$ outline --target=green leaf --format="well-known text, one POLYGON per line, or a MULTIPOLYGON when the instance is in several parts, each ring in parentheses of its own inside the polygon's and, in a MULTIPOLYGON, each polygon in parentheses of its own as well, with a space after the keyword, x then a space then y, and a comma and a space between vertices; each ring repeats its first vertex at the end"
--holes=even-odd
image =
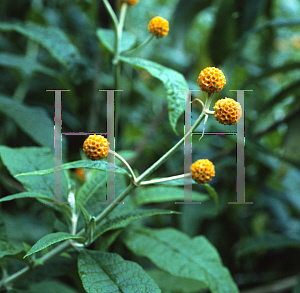
POLYGON ((246 239, 242 241, 238 244, 238 248, 236 253, 237 257, 243 256, 261 250, 276 249, 285 248, 289 248, 291 247, 300 249, 300 240, 298 239, 294 239, 290 238, 283 234, 278 234, 269 232, 265 232, 267 233, 260 234, 256 236, 246 239))
MULTIPOLYGON (((137 153, 133 150, 129 150, 123 149, 125 150, 121 149, 123 150, 118 150, 118 154, 123 157, 126 161, 134 159, 137 155, 137 153)), ((119 160, 117 160, 117 157, 115 163, 118 166, 123 165, 123 163, 119 160)))
POLYGON ((85 250, 79 255, 78 264, 78 270, 84 289, 89 293, 97 293, 138 292, 146 292, 157 293, 161 292, 157 285, 138 264, 130 261, 125 261, 122 257, 115 253, 111 253, 98 251, 91 251, 85 250))
POLYGON ((13 245, 8 242, 8 239, 5 224, 1 216, 0 217, 0 258, 1 258, 7 255, 15 255, 21 252, 23 250, 15 248, 13 245))
POLYGON ((93 216, 94 217, 91 217, 90 221, 86 230, 87 242, 85 242, 89 244, 93 240, 95 231, 96 231, 96 220, 94 219, 97 219, 93 216))
MULTIPOLYGON (((127 175, 129 176, 128 172, 124 169, 114 165, 105 161, 96 161, 82 160, 78 160, 80 161, 76 161, 68 163, 62 164, 61 167, 55 168, 55 171, 65 170, 69 169, 78 168, 86 168, 95 169, 103 171, 107 171, 107 166, 109 166, 116 169, 113 171, 116 173, 127 175)), ((33 175, 44 175, 49 174, 54 172, 54 168, 50 168, 50 169, 36 171, 34 172, 21 173, 15 176, 18 177, 33 175)))
POLYGON ((274 74, 281 73, 285 73, 289 71, 299 69, 300 67, 300 62, 295 62, 291 63, 288 63, 281 66, 275 67, 268 69, 264 70, 263 73, 256 77, 251 76, 248 81, 244 83, 246 84, 256 82, 262 79, 273 75, 274 74))
POLYGON ((43 47, 59 62, 70 72, 75 81, 79 81, 83 71, 82 69, 83 65, 82 64, 81 57, 78 50, 71 42, 67 36, 62 30, 57 27, 50 27, 42 26, 36 23, 31 22, 19 23, 8 23, 2 22, 0 25, 0 31, 15 31, 34 41, 43 47))
POLYGON ((12 195, 6 196, 0 199, 0 202, 9 201, 22 198, 37 198, 39 199, 53 202, 53 198, 45 196, 46 195, 34 192, 21 192, 23 193, 19 193, 12 195))
POLYGON ((27 73, 31 74, 33 72, 39 72, 48 75, 52 77, 56 77, 59 73, 51 69, 44 66, 43 66, 36 61, 35 62, 31 59, 27 57, 19 55, 8 53, 0 53, 0 65, 3 66, 16 68, 22 70, 23 70, 27 73))
POLYGON ((143 69, 149 72, 153 76, 160 80, 164 85, 167 97, 168 103, 168 107, 169 119, 171 126, 175 133, 177 133, 176 129, 177 121, 184 111, 185 103, 185 92, 181 90, 189 90, 187 82, 182 74, 172 69, 163 66, 159 64, 146 59, 136 58, 120 57, 120 60, 129 64, 139 69, 143 69))
POLYGON ((269 21, 265 21, 262 25, 259 26, 249 30, 245 33, 243 35, 235 46, 235 49, 240 49, 240 47, 244 45, 248 37, 253 37, 253 34, 259 33, 263 31, 272 27, 276 27, 277 28, 281 27, 298 26, 300 25, 300 23, 299 19, 281 18, 276 18, 278 19, 273 19, 269 21))
POLYGON ((53 120, 50 119, 48 114, 44 109, 40 107, 36 107, 28 106, 20 102, 6 96, 0 95, 0 112, 9 117, 20 127, 22 131, 26 133, 33 141, 40 145, 49 147, 53 148, 53 138, 54 134, 53 127, 53 120))
MULTIPOLYGON (((84 205, 88 212, 93 216, 95 216, 102 212, 107 206, 107 204, 100 204, 100 202, 107 202, 107 195, 106 186, 104 183, 104 186, 100 187, 93 195, 85 205, 84 205)), ((110 217, 118 216, 122 213, 131 211, 137 209, 133 202, 131 197, 128 196, 123 200, 124 204, 117 204, 117 207, 111 212, 110 217)), ((124 175, 120 174, 115 174, 115 183, 114 187, 115 191, 115 198, 124 191, 124 190, 128 185, 127 179, 124 175)))
POLYGON ((153 270, 148 270, 146 271, 149 276, 154 279, 154 280, 158 285, 161 290, 165 293, 171 293, 176 292, 189 293, 196 292, 202 291, 208 288, 202 282, 185 278, 182 278, 176 277, 164 271, 156 269, 151 269, 153 270))
POLYGON ((281 148, 283 150, 281 154, 283 158, 285 158, 296 163, 298 163, 299 166, 300 164, 300 152, 299 143, 300 135, 299 131, 300 116, 296 114, 294 118, 289 120, 288 128, 283 141, 281 148))
POLYGON ((28 290, 18 290, 17 293, 38 293, 42 292, 49 293, 78 293, 78 291, 67 285, 63 283, 54 280, 51 280, 47 281, 42 281, 38 283, 34 284, 32 284, 28 290))
POLYGON ((107 251, 112 244, 114 243, 117 238, 123 231, 124 230, 120 229, 118 230, 112 230, 100 236, 97 240, 97 244, 98 250, 105 251, 107 251))
POLYGON ((123 228, 127 226, 132 222, 135 220, 140 219, 146 217, 165 214, 182 214, 179 212, 167 210, 153 209, 149 209, 151 210, 137 210, 127 213, 125 213, 119 216, 112 218, 108 220, 101 226, 99 228, 95 234, 97 239, 100 235, 101 235, 110 230, 116 229, 123 228))
POLYGON ((202 184, 200 185, 204 186, 209 194, 213 199, 214 200, 217 207, 218 209, 219 203, 218 195, 214 188, 210 185, 206 183, 207 184, 202 184))
POLYGON ((62 232, 58 232, 56 233, 52 233, 47 235, 42 238, 35 244, 32 247, 26 254, 24 257, 24 258, 37 252, 53 244, 66 240, 71 240, 69 239, 75 240, 79 242, 83 243, 87 240, 83 237, 75 236, 69 233, 62 232))
MULTIPOLYGON (((183 188, 173 187, 157 186, 153 186, 155 187, 142 188, 138 189, 137 194, 134 199, 135 203, 138 204, 144 204, 161 202, 172 201, 184 200, 184 190, 183 188)), ((206 195, 196 191, 192 191, 192 197, 193 201, 205 201, 209 199, 210 198, 206 195)))
POLYGON ((0 258, 1 258, 8 255, 15 255, 21 252, 23 250, 14 247, 14 246, 7 241, 0 240, 0 258))
MULTIPOLYGON (((18 181, 22 183, 24 187, 27 191, 36 193, 41 194, 48 198, 54 198, 54 174, 51 174, 43 176, 16 176, 16 174, 38 170, 43 169, 47 169, 54 165, 54 160, 53 151, 48 148, 37 147, 33 147, 11 148, 4 146, 0 146, 0 155, 3 162, 13 177, 15 177, 18 181)), ((67 197, 68 191, 66 176, 63 171, 62 176, 62 193, 63 201, 67 201, 67 197)))
POLYGON ((272 99, 268 100, 263 106, 262 111, 264 111, 264 112, 268 111, 277 105, 278 102, 279 104, 282 100, 291 95, 295 95, 299 93, 300 93, 300 80, 298 80, 290 84, 272 97, 272 99))
POLYGON ((300 293, 300 274, 298 274, 297 277, 297 282, 294 288, 293 287, 293 292, 291 293, 300 293))
POLYGON ((192 238, 183 233, 172 228, 156 229, 137 228, 128 230, 122 238, 125 244, 131 251, 139 256, 147 257, 157 266, 173 275, 178 277, 201 281, 214 293, 235 293, 239 292, 237 287, 232 278, 228 269, 223 266, 219 255, 216 249, 208 241, 205 237, 199 236, 192 238))
MULTIPOLYGON (((115 34, 114 30, 106 29, 98 29, 97 31, 97 35, 100 41, 110 52, 114 53, 115 35, 115 34)), ((136 37, 132 34, 128 32, 124 31, 123 30, 122 37, 119 47, 120 45, 119 52, 121 53, 128 50, 134 46, 136 42, 136 37)))
POLYGON ((97 170, 94 170, 97 172, 93 172, 89 178, 90 179, 83 184, 82 184, 77 193, 76 197, 77 201, 81 202, 83 206, 84 205, 88 202, 88 201, 97 191, 100 187, 104 186, 105 189, 107 187, 103 185, 106 184, 106 174, 97 170))
POLYGON ((91 216, 84 206, 79 202, 77 202, 78 205, 84 217, 85 223, 85 227, 86 231, 87 231, 91 218, 91 216))

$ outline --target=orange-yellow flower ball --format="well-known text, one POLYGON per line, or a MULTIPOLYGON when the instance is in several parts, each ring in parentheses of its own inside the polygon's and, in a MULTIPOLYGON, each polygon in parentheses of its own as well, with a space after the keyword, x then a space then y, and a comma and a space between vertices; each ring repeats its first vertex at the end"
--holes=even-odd
POLYGON ((191 168, 192 179, 198 183, 202 183, 201 184, 210 182, 211 181, 213 176, 215 176, 215 169, 213 163, 207 159, 201 159, 192 164, 190 170, 191 168))
POLYGON ((203 91, 211 93, 221 91, 226 83, 226 81, 225 77, 223 73, 220 69, 213 67, 208 67, 203 70, 200 73, 197 80, 200 88, 203 91))
POLYGON ((126 3, 130 6, 136 5, 137 4, 139 0, 119 0, 120 3, 126 3))
POLYGON ((149 22, 148 27, 149 33, 156 35, 157 38, 161 38, 167 36, 167 35, 169 31, 169 22, 165 19, 161 17, 157 16, 158 17, 155 17, 149 22))
POLYGON ((235 125, 241 117, 242 115, 242 109, 240 103, 239 103, 232 99, 228 98, 223 98, 225 99, 221 99, 216 102, 214 107, 213 107, 215 111, 214 115, 216 120, 221 124, 228 125, 235 125))
POLYGON ((93 134, 95 135, 91 135, 84 141, 83 148, 83 149, 87 157, 92 160, 99 160, 104 158, 107 157, 108 152, 109 148, 109 143, 106 138, 100 135, 99 135, 93 134))

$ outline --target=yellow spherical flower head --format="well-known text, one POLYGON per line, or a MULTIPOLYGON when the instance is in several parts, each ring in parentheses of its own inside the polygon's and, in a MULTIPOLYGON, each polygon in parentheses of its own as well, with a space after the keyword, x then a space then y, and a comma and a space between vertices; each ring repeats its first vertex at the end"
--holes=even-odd
POLYGON ((108 152, 109 148, 109 143, 106 138, 100 135, 99 135, 93 134, 95 135, 91 135, 84 141, 83 148, 83 149, 87 157, 92 160, 99 160, 104 158, 107 157, 108 152))
POLYGON ((211 93, 221 91, 226 83, 226 81, 225 77, 223 73, 220 69, 213 67, 208 67, 203 70, 200 73, 197 80, 200 88, 203 91, 211 93))
POLYGON ((190 170, 191 168, 192 179, 198 183, 202 183, 201 184, 210 182, 211 181, 213 176, 215 176, 215 169, 213 163, 207 159, 201 159, 192 164, 190 170))
POLYGON ((136 5, 137 4, 139 0, 119 0, 120 3, 123 4, 121 3, 126 3, 130 6, 136 5))
POLYGON ((225 99, 221 99, 216 102, 214 107, 213 107, 215 111, 214 116, 215 114, 215 119, 220 123, 226 125, 235 125, 241 117, 242 115, 242 109, 240 103, 239 103, 232 99, 228 98, 223 98, 225 99))
POLYGON ((167 36, 167 35, 169 31, 169 22, 165 19, 161 17, 157 16, 158 17, 155 17, 149 22, 148 27, 149 33, 156 35, 157 38, 161 38, 167 36))

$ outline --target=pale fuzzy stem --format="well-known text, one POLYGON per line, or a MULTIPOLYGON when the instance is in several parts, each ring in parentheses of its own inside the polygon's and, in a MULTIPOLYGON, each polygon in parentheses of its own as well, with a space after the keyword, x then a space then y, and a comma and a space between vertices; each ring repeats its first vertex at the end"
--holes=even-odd
POLYGON ((72 213, 71 223, 72 222, 71 234, 74 235, 76 234, 77 226, 78 216, 76 212, 75 196, 73 192, 71 191, 69 192, 68 201, 69 201, 72 213))
POLYGON ((162 182, 170 181, 186 177, 190 177, 191 175, 191 173, 185 173, 187 174, 183 174, 169 177, 165 178, 158 179, 146 181, 141 182, 139 185, 148 185, 157 183, 162 182))
POLYGON ((116 32, 116 36, 115 40, 116 40, 115 46, 115 50, 114 54, 115 54, 113 61, 114 66, 115 65, 118 65, 120 51, 120 47, 122 38, 122 34, 125 20, 128 4, 127 3, 123 3, 121 7, 120 15, 119 19, 119 23, 117 25, 116 32))
POLYGON ((121 156, 115 152, 111 150, 109 150, 107 151, 111 153, 115 156, 126 166, 130 173, 132 177, 133 181, 134 185, 135 184, 136 178, 134 173, 132 169, 126 160, 121 156))
POLYGON ((103 2, 107 10, 111 17, 114 24, 115 36, 115 42, 114 46, 115 56, 115 60, 117 60, 119 48, 119 33, 118 29, 119 25, 119 22, 116 15, 109 2, 107 1, 109 0, 103 0, 103 2))
POLYGON ((193 99, 195 100, 191 101, 192 104, 194 101, 197 101, 201 103, 203 109, 205 105, 204 104, 200 99, 193 99))
POLYGON ((148 44, 155 36, 156 35, 150 35, 144 42, 135 48, 134 48, 131 50, 124 52, 124 56, 131 55, 138 52, 140 50, 148 44))
POLYGON ((123 28, 124 26, 125 18, 128 5, 126 2, 124 2, 121 7, 119 22, 118 30, 119 36, 119 41, 121 40, 123 28))

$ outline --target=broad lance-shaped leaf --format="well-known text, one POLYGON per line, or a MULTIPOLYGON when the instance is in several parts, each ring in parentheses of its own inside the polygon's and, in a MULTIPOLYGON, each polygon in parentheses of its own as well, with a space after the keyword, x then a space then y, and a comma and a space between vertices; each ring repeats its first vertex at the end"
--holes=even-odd
POLYGON ((183 293, 198 292, 202 292, 207 289, 207 285, 206 287, 202 282, 195 280, 184 278, 182 278, 176 277, 164 271, 157 269, 152 269, 146 271, 149 276, 157 283, 160 289, 165 293, 169 293, 178 292, 183 293))
POLYGON ((47 50, 48 50, 50 54, 68 70, 74 79, 74 81, 80 81, 83 70, 83 64, 78 50, 71 42, 66 34, 62 30, 57 27, 49 26, 42 26, 36 23, 30 22, 21 23, 17 22, 14 23, 2 22, 0 24, 0 31, 15 31, 36 42, 47 50))
POLYGON ((153 76, 160 80, 164 85, 166 92, 168 103, 168 107, 169 119, 172 129, 177 133, 176 129, 177 121, 184 111, 185 103, 185 92, 182 90, 188 90, 188 86, 187 82, 182 74, 172 69, 163 66, 159 64, 146 59, 136 58, 120 57, 121 61, 128 63, 137 68, 146 70, 153 76))
MULTIPOLYGON (((154 187, 149 187, 145 188, 141 187, 137 192, 137 194, 134 199, 135 203, 138 204, 143 204, 163 202, 169 201, 173 201, 184 200, 184 188, 165 186, 152 186, 154 187)), ((205 201, 209 199, 209 195, 203 194, 199 192, 193 191, 192 193, 192 197, 193 201, 205 201)))
POLYGON ((208 241, 205 237, 199 236, 192 238, 183 233, 172 228, 158 229, 134 228, 136 229, 128 229, 122 239, 127 247, 134 253, 140 256, 148 257, 155 265, 175 276, 185 278, 197 280, 202 282, 214 293, 239 293, 238 289, 231 276, 227 268, 223 266, 219 255, 216 249, 208 241))
POLYGON ((70 239, 74 240, 78 242, 84 243, 87 240, 83 237, 77 236, 75 236, 69 233, 62 232, 59 232, 55 233, 49 234, 40 239, 37 243, 32 246, 32 247, 27 253, 24 257, 24 258, 37 252, 53 244, 66 240, 70 240, 70 239))
POLYGON ((26 105, 6 96, 0 95, 0 111, 5 115, 13 120, 21 129, 24 132, 34 141, 38 144, 43 146, 52 147, 53 149, 53 119, 52 122, 47 112, 43 108, 39 107, 34 107, 26 105))
POLYGON ((95 251, 83 250, 79 256, 78 261, 78 272, 85 290, 89 293, 133 293, 137 292, 154 293, 162 292, 157 285, 149 276, 137 263, 129 261, 125 261, 122 257, 115 253, 111 253, 99 251, 95 251))
MULTIPOLYGON (((127 171, 126 170, 112 164, 105 161, 96 161, 82 160, 78 160, 80 161, 76 161, 68 163, 62 164, 61 167, 55 168, 55 171, 65 170, 69 169, 78 168, 86 168, 95 169, 103 171, 107 171, 107 166, 109 167, 117 173, 129 175, 127 171)), ((31 172, 17 174, 16 177, 28 176, 29 175, 44 175, 49 174, 54 172, 54 168, 53 168, 31 172)))
POLYGON ((106 175, 104 172, 100 172, 96 171, 97 172, 91 172, 90 177, 89 175, 89 180, 85 181, 80 187, 76 195, 76 200, 82 204, 83 205, 85 205, 89 200, 101 187, 106 189, 106 175))
MULTIPOLYGON (((0 146, 0 154, 2 161, 9 171, 13 177, 23 184, 24 188, 29 192, 32 192, 42 194, 46 197, 50 198, 54 198, 54 174, 50 174, 43 176, 16 176, 17 174, 34 171, 35 170, 41 170, 51 168, 54 164, 53 150, 48 148, 36 147, 10 148, 5 146, 0 146)), ((62 171, 62 193, 63 201, 67 201, 68 188, 67 183, 66 175, 62 171)))
POLYGON ((182 214, 179 212, 168 210, 155 209, 151 209, 149 210, 137 210, 127 213, 121 215, 110 219, 98 228, 95 234, 97 239, 100 235, 101 235, 105 233, 107 231, 120 228, 123 228, 127 226, 132 222, 135 220, 151 216, 167 214, 182 214))
POLYGON ((0 53, 0 65, 3 66, 17 68, 24 71, 26 74, 30 74, 33 72, 39 72, 50 76, 56 78, 59 73, 38 63, 37 61, 33 62, 33 60, 27 57, 22 55, 18 55, 10 53, 0 53))
POLYGON ((53 198, 45 196, 45 195, 35 192, 21 192, 23 193, 19 193, 3 197, 4 198, 0 198, 0 202, 9 201, 22 198, 35 198, 44 200, 48 201, 53 202, 53 198))

